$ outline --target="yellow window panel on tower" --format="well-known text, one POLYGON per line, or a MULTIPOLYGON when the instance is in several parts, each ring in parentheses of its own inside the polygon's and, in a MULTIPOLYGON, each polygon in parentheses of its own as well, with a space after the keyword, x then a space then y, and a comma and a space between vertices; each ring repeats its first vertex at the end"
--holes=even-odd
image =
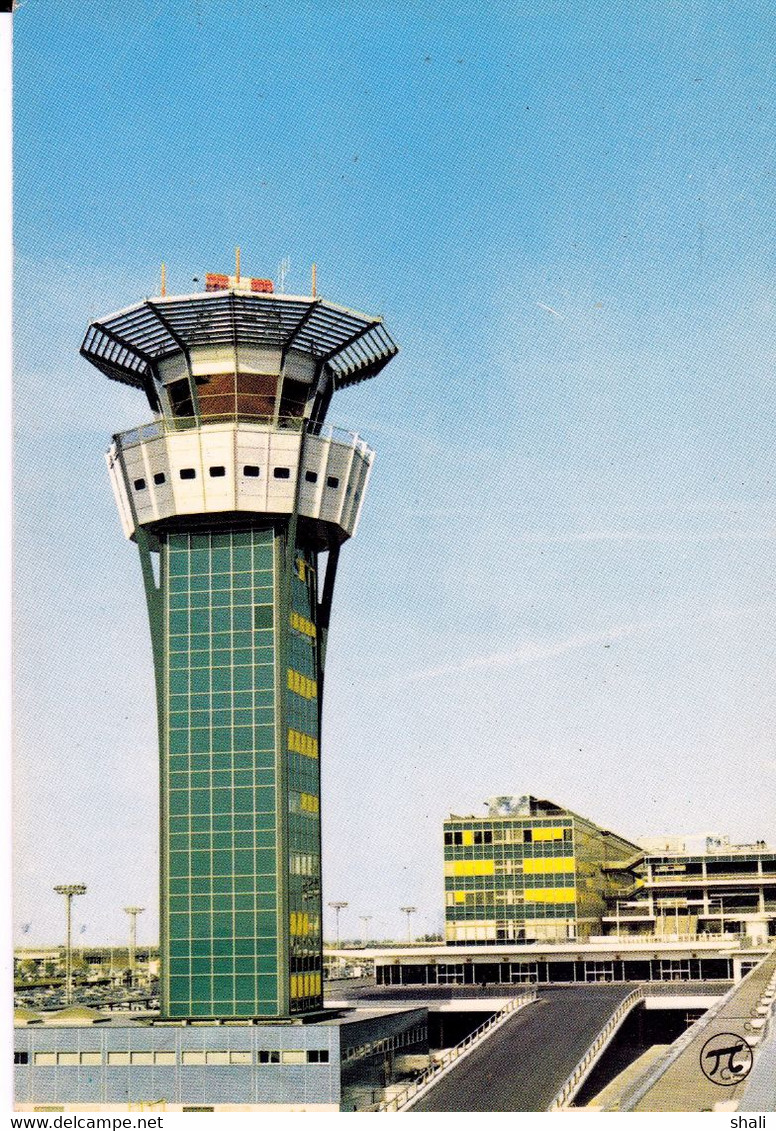
POLYGON ((295 936, 304 936, 311 934, 310 925, 310 918, 308 914, 304 912, 292 912, 290 914, 290 933, 295 936))
POLYGON ((303 755, 314 759, 318 757, 318 745, 317 740, 308 735, 290 728, 288 734, 288 749, 303 755))
POLYGON ((575 866, 575 862, 573 857, 548 857, 546 858, 526 858, 523 863, 524 867, 523 869, 525 874, 540 874, 574 872, 575 866))
POLYGON ((466 892, 462 891, 455 891, 453 894, 455 903, 464 903, 466 899, 466 892))
POLYGON ((317 685, 315 681, 303 675, 294 669, 289 668, 287 675, 288 689, 307 699, 312 699, 317 697, 317 685))
POLYGON ((292 628, 314 639, 317 634, 316 626, 308 619, 299 613, 292 611, 290 615, 290 623, 292 628))
POLYGON ((462 844, 465 846, 469 846, 474 844, 474 835, 473 830, 464 830, 462 834, 462 844))

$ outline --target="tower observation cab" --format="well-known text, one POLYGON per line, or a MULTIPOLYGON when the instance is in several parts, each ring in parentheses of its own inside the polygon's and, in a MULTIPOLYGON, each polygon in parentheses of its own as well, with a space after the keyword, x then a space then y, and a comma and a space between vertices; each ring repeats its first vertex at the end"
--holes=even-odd
POLYGON ((324 667, 333 589, 340 547, 356 530, 374 454, 359 437, 324 423, 333 392, 376 375, 398 352, 379 317, 369 317, 318 297, 274 294, 270 280, 208 275, 204 293, 150 298, 90 324, 80 352, 108 377, 142 389, 155 416, 151 422, 114 437, 106 460, 124 531, 139 547, 153 647, 160 754, 161 1011, 168 1018, 284 1018, 322 1007, 322 916, 320 861, 320 729, 324 667))

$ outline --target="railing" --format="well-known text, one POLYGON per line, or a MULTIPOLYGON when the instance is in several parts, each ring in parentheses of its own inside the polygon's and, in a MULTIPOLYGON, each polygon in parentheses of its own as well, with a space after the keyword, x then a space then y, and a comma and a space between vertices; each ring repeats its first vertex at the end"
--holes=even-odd
MULTIPOLYGON (((168 435, 221 424, 241 424, 258 425, 262 431, 302 432, 304 422, 299 417, 286 417, 252 416, 245 414, 226 414, 218 416, 205 417, 200 420, 192 417, 178 418, 161 417, 154 421, 115 435, 113 439, 120 449, 129 447, 168 435)), ((336 425, 323 424, 311 435, 355 448, 363 455, 371 450, 366 442, 356 433, 336 425)))
POLYGON ((621 1003, 602 1029, 556 1095, 547 1110, 552 1111, 562 1110, 567 1107, 625 1017, 644 996, 643 990, 639 989, 630 993, 621 1003))
MULTIPOLYGON (((701 943, 706 942, 713 942, 729 946, 738 945, 747 937, 743 933, 726 931, 722 933, 714 932, 678 933, 666 931, 661 933, 641 934, 627 934, 623 935, 609 934, 603 937, 605 944, 596 943, 596 945, 607 945, 611 949, 623 949, 623 944, 633 945, 644 948, 648 948, 654 944, 673 942, 701 943)), ((623 917, 619 922, 626 923, 623 917)))
POLYGON ((440 1075, 455 1062, 474 1048, 486 1035, 502 1025, 512 1014, 537 999, 537 990, 533 989, 509 1001, 503 1009, 493 1015, 458 1044, 449 1050, 437 1061, 426 1069, 407 1087, 370 1110, 378 1112, 399 1111, 404 1109, 432 1086, 440 1075))
POLYGON ((681 875, 671 874, 653 874, 652 878, 645 878, 638 892, 643 892, 656 887, 680 886, 690 888, 701 888, 709 884, 738 882, 742 884, 757 885, 763 882, 772 881, 776 878, 776 871, 771 867, 768 871, 758 872, 717 872, 702 874, 681 875))

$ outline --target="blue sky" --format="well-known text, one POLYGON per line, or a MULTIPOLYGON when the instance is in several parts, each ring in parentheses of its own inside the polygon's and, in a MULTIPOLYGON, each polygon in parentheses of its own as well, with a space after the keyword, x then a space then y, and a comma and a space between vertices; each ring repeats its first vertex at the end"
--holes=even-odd
POLYGON ((90 886, 78 909, 90 943, 125 939, 124 904, 147 905, 139 936, 155 939, 156 758, 150 650, 136 550, 122 538, 102 459, 111 433, 147 419, 144 398, 93 371, 76 353, 88 320, 158 291, 159 262, 167 261, 169 290, 187 292, 204 270, 227 270, 240 243, 244 273, 273 276, 289 256, 288 290, 306 292, 313 260, 324 296, 385 317, 403 352, 376 380, 339 394, 330 418, 364 433, 379 453, 359 534, 343 553, 327 673, 324 773, 325 898, 348 900, 342 934, 358 935, 363 913, 379 935, 402 930, 401 904, 418 905, 417 929, 436 928, 442 919, 441 820, 450 812, 476 812, 489 794, 530 792, 556 800, 627 836, 722 831, 736 840, 775 839, 774 821, 774 234, 773 9, 764 3, 496 3, 356 2, 65 4, 30 0, 15 13, 17 930, 36 943, 59 939, 62 914, 51 885, 79 879, 90 886))

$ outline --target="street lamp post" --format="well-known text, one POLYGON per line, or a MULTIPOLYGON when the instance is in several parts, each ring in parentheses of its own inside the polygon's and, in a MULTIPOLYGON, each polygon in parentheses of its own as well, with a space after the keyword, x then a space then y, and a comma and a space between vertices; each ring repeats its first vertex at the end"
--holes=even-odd
POLYGON ((65 1004, 72 1004, 73 977, 72 970, 72 898, 77 895, 82 895, 86 893, 87 887, 83 884, 73 884, 69 885, 58 885, 53 888, 56 893, 65 897, 66 909, 66 944, 65 985, 65 1004))
POLYGON ((412 914, 417 913, 417 908, 414 906, 404 906, 399 909, 407 915, 408 944, 412 945, 411 918, 412 914))
POLYGON ((135 906, 124 907, 124 911, 130 918, 129 947, 128 955, 130 974, 130 985, 134 986, 135 980, 135 963, 137 939, 137 916, 145 910, 144 908, 135 906))
POLYGON ((327 905, 335 911, 336 919, 336 943, 337 949, 340 949, 340 914, 341 910, 349 906, 348 902, 344 901, 330 901, 327 905))
POLYGON ((364 932, 362 940, 364 946, 368 945, 369 937, 368 930, 372 915, 362 915, 358 917, 364 924, 364 932))

